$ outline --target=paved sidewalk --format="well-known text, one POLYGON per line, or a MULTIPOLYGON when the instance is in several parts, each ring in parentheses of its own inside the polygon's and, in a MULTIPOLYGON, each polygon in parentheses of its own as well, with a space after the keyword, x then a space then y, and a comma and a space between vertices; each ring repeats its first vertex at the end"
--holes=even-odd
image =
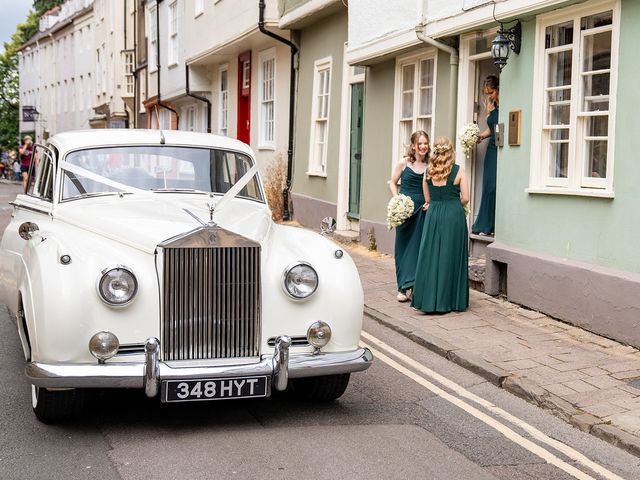
POLYGON ((391 257, 358 253, 357 249, 350 252, 358 267, 365 294, 365 314, 431 350, 472 371, 510 392, 550 411, 580 429, 640 456, 640 351, 503 300, 472 290, 470 294, 470 307, 467 312, 442 315, 427 315, 411 308, 409 304, 397 302, 394 263, 391 257))

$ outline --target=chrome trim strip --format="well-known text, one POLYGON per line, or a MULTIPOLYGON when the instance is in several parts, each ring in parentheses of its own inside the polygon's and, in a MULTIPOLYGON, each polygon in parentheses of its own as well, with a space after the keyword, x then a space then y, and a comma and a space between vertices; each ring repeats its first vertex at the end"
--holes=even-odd
POLYGON ((49 216, 52 213, 49 211, 38 209, 34 207, 27 206, 23 204, 15 202, 16 201, 7 202, 13 207, 22 209, 49 216))
POLYGON ((373 360, 373 353, 367 348, 359 348, 356 350, 347 352, 315 353, 299 354, 290 356, 289 369, 289 378, 299 378, 315 376, 331 375, 364 371, 370 367, 373 360))
MULTIPOLYGON (((49 364, 29 361, 25 370, 26 375, 32 384, 39 387, 60 388, 145 388, 146 371, 144 363, 67 364, 49 364)), ((313 376, 328 375, 364 371, 371 365, 373 358, 371 351, 365 348, 359 348, 353 351, 346 352, 311 354, 290 354, 288 368, 289 378, 299 378, 313 376)), ((257 363, 249 365, 232 365, 180 368, 173 368, 161 362, 158 363, 158 381, 169 380, 237 377, 244 376, 273 375, 273 357, 269 356, 257 363)))
MULTIPOLYGON (((291 339, 291 347, 309 347, 310 345, 307 339, 306 335, 296 335, 298 336, 288 335, 291 339)), ((276 337, 269 337, 266 344, 270 347, 275 347, 276 337)))

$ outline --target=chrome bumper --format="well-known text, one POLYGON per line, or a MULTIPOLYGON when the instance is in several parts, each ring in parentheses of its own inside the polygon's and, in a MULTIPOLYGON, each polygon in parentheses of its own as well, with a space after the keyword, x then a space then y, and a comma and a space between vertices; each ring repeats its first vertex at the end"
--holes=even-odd
POLYGON ((162 380, 188 380, 193 379, 247 377, 265 375, 271 376, 271 385, 277 390, 286 389, 289 378, 296 378, 347 373, 366 370, 370 366, 373 359, 371 351, 366 348, 360 348, 350 352, 290 354, 289 349, 291 342, 288 336, 277 337, 273 356, 251 364, 236 365, 173 367, 159 361, 158 349, 159 343, 156 338, 148 339, 145 346, 145 363, 65 364, 48 364, 36 362, 29 362, 26 367, 26 375, 34 386, 50 388, 144 388, 147 396, 154 397, 158 394, 162 380))

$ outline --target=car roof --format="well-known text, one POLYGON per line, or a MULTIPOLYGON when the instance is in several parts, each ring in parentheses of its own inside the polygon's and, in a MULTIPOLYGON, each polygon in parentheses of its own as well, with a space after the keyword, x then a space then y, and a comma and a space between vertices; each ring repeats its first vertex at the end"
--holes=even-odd
POLYGON ((55 145, 61 153, 76 149, 117 146, 123 146, 135 144, 140 145, 160 145, 164 137, 164 145, 174 145, 208 147, 239 151, 254 156, 251 148, 244 143, 232 138, 206 133, 190 132, 175 130, 119 129, 92 129, 88 130, 78 130, 59 133, 49 138, 49 142, 55 145))

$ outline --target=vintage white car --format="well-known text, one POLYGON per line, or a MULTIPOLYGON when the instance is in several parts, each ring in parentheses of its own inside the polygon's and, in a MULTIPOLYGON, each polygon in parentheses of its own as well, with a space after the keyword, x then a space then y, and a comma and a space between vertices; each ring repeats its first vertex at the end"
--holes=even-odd
POLYGON ((347 253, 325 236, 302 229, 273 223, 251 149, 240 141, 208 134, 153 130, 93 130, 61 133, 36 147, 26 194, 16 196, 12 218, 2 238, 0 257, 0 300, 14 313, 26 361, 26 374, 31 384, 34 414, 45 423, 65 418, 77 409, 87 388, 138 388, 164 402, 175 402, 270 396, 272 389, 285 391, 291 379, 292 390, 303 398, 327 401, 343 395, 351 373, 367 369, 373 360, 370 350, 359 347, 363 308, 363 293, 356 267, 347 253))

